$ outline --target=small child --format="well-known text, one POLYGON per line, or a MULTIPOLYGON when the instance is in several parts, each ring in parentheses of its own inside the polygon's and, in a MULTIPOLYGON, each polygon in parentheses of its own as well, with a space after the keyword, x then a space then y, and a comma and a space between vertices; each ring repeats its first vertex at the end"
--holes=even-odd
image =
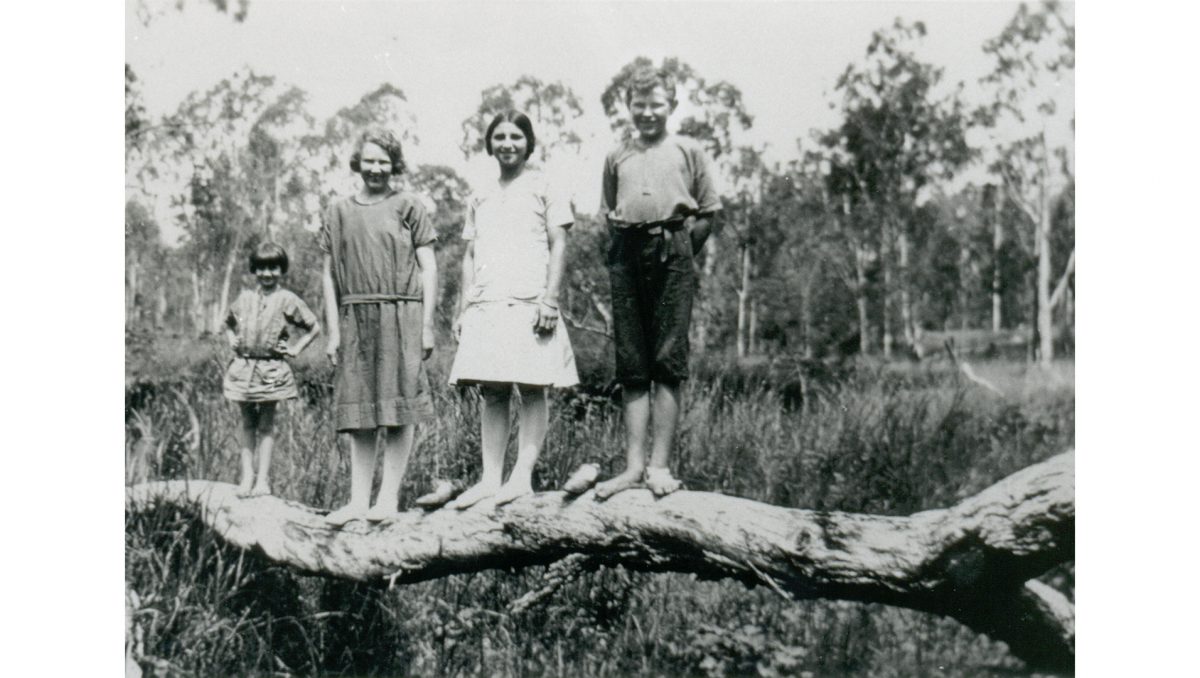
POLYGON ((625 100, 638 136, 625 141, 607 155, 603 173, 602 200, 611 235, 608 265, 610 274, 617 380, 622 385, 627 461, 625 472, 596 486, 598 500, 644 483, 659 497, 679 489, 682 484, 671 475, 668 464, 681 408, 679 383, 687 378, 689 318, 697 280, 693 259, 710 234, 712 215, 720 209, 706 154, 697 141, 667 133, 667 119, 677 106, 675 82, 668 73, 645 68, 632 76, 625 100), (648 466, 646 459, 647 433, 653 422, 653 447, 648 466))
POLYGON ((361 176, 362 186, 356 195, 335 202, 325 215, 318 239, 323 255, 323 286, 329 337, 326 352, 336 369, 334 389, 336 431, 349 434, 351 458, 350 498, 347 505, 327 515, 327 521, 338 526, 354 519, 383 520, 397 514, 398 495, 414 442, 416 425, 433 418, 432 400, 423 363, 433 352, 437 281, 434 247, 437 237, 425 208, 414 194, 393 189, 392 182, 405 168, 400 141, 388 130, 370 130, 362 134, 350 159, 351 170, 361 176), (370 500, 376 461, 376 440, 383 438, 383 470, 378 497, 373 507, 370 500))
POLYGON ((226 370, 223 382, 224 397, 240 405, 242 418, 241 439, 241 478, 238 488, 238 496, 258 496, 271 494, 269 471, 274 441, 274 415, 278 401, 299 397, 292 369, 285 360, 302 352, 320 331, 316 316, 298 296, 279 286, 280 280, 288 269, 288 258, 284 249, 275 243, 267 242, 258 246, 249 257, 249 269, 257 280, 257 289, 243 290, 228 310, 225 325, 225 334, 236 355, 226 370), (303 331, 291 344, 289 327, 303 331), (258 454, 257 479, 255 475, 254 453, 258 454))
POLYGON ((546 392, 549 387, 567 387, 578 383, 573 353, 565 329, 559 325, 559 293, 563 274, 567 234, 574 220, 568 200, 550 189, 544 175, 525 166, 536 145, 531 120, 524 113, 509 111, 496 116, 485 131, 486 151, 498 161, 499 179, 476 194, 469 203, 463 235, 467 243, 463 259, 459 317, 455 326, 460 342, 449 378, 452 384, 478 384, 483 402, 481 413, 482 478, 448 505, 461 510, 487 499, 497 506, 532 493, 532 473, 543 446, 549 422, 546 392), (515 385, 520 394, 518 456, 508 481, 501 485, 504 458, 510 427, 510 399, 515 385))

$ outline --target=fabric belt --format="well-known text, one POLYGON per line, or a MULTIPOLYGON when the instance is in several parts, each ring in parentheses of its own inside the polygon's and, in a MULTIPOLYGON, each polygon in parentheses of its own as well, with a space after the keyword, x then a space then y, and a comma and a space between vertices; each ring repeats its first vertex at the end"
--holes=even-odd
POLYGON ((404 295, 377 293, 369 293, 365 294, 350 294, 344 295, 338 303, 342 306, 362 304, 395 303, 407 301, 422 301, 422 297, 411 295, 404 295))

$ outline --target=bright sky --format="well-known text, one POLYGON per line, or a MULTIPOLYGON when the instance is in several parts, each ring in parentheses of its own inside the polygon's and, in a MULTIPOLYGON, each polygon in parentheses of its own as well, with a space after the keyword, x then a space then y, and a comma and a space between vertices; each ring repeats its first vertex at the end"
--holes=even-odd
POLYGON ((899 18, 924 21, 929 31, 919 55, 944 68, 946 81, 966 83, 968 98, 991 66, 980 45, 1000 31, 1018 7, 1010 2, 372 2, 250 0, 248 18, 240 24, 213 9, 207 0, 187 0, 183 12, 168 11, 144 27, 135 15, 136 0, 128 0, 126 15, 126 58, 139 78, 148 111, 153 115, 171 112, 190 91, 209 87, 245 66, 296 85, 310 93, 309 110, 321 120, 386 81, 404 90, 416 119, 419 144, 405 150, 412 162, 450 165, 472 181, 494 171, 486 159, 467 165, 460 152, 461 122, 476 109, 482 89, 529 74, 546 81, 562 80, 585 102, 585 134, 592 134, 576 166, 567 171, 579 185, 580 205, 592 205, 591 186, 597 187, 601 155, 611 140, 598 98, 614 74, 636 56, 682 58, 708 80, 728 80, 742 90, 746 108, 755 117, 753 128, 739 141, 768 145, 769 160, 793 158, 797 140, 838 121, 830 105, 834 83, 847 64, 862 58, 871 33, 899 18))

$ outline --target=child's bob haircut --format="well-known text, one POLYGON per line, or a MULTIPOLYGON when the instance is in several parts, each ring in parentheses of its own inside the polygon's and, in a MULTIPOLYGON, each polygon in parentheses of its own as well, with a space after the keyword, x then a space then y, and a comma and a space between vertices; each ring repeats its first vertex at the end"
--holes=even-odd
POLYGON ((493 155, 491 136, 496 127, 503 122, 509 122, 519 128, 528 140, 525 156, 527 160, 532 154, 535 147, 535 136, 531 122, 527 115, 518 111, 510 110, 497 115, 488 126, 484 138, 486 151, 489 156, 493 155))
POLYGON ((361 172, 360 160, 363 146, 368 143, 372 143, 383 149, 389 156, 392 168, 391 176, 399 176, 404 173, 406 166, 403 157, 401 142, 391 131, 377 128, 364 131, 359 138, 350 159, 350 168, 356 174, 361 172))
POLYGON ((676 102, 676 85, 675 78, 664 69, 656 69, 647 66, 637 69, 631 76, 625 94, 625 104, 629 105, 634 94, 649 94, 657 87, 661 87, 671 102, 676 102))
POLYGON ((249 270, 253 273, 263 269, 278 267, 282 275, 288 272, 288 257, 286 251, 279 245, 273 242, 263 242, 256 247, 249 257, 249 270))

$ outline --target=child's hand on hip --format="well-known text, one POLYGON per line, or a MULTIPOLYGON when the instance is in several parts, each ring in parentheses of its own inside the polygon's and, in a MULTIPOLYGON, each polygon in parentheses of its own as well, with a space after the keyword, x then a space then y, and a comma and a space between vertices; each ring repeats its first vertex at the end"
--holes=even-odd
POLYGON ((433 353, 435 346, 435 335, 433 327, 429 326, 424 326, 422 333, 422 339, 423 359, 428 359, 433 353))
POLYGON ((276 352, 285 357, 295 357, 295 353, 285 339, 280 339, 275 347, 276 352))
POLYGON ((236 350, 241 346, 241 340, 239 335, 235 334, 231 334, 230 337, 229 342, 231 349, 236 350))

